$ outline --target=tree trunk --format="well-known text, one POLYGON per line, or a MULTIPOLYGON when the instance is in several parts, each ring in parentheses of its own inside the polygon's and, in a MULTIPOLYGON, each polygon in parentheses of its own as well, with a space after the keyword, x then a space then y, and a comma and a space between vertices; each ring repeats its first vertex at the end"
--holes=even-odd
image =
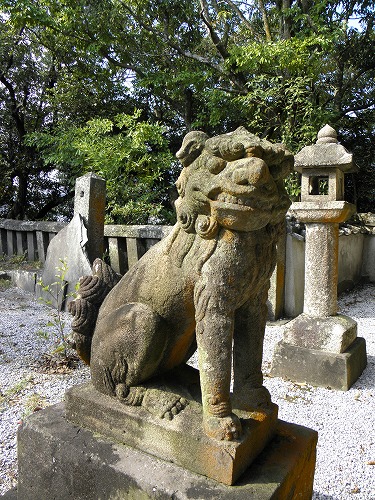
POLYGON ((281 7, 281 38, 285 39, 286 40, 291 38, 291 35, 292 21, 290 16, 291 0, 282 0, 281 7))

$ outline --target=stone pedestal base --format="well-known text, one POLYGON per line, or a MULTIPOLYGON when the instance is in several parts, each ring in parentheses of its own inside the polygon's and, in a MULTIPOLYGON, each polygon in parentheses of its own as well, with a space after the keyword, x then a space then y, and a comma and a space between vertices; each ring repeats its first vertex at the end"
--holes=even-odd
POLYGON ((18 438, 18 459, 19 469, 18 500, 37 500, 51 498, 55 500, 153 499, 166 500, 208 499, 237 500, 253 498, 259 500, 294 498, 305 500, 311 499, 315 465, 317 433, 307 428, 279 421, 275 437, 245 472, 235 486, 227 486, 130 447, 121 445, 74 425, 66 420, 64 405, 59 404, 31 415, 19 429, 18 438))
POLYGON ((277 344, 274 354, 270 376, 286 378, 296 382, 307 383, 316 386, 327 387, 340 390, 348 390, 359 377, 366 366, 367 362, 365 339, 358 337, 356 339, 344 353, 336 353, 313 349, 309 349, 292 345, 282 341, 277 344))
MULTIPOLYGON (((265 409, 249 412, 233 410, 241 418, 242 430, 241 440, 229 441, 220 441, 208 437, 204 432, 202 426, 202 405, 185 392, 186 398, 189 402, 187 406, 171 420, 164 418, 154 412, 160 401, 165 401, 172 393, 165 390, 171 388, 170 381, 167 385, 158 385, 149 391, 148 398, 153 398, 153 406, 149 409, 142 406, 127 406, 115 398, 101 394, 89 383, 73 387, 66 392, 65 398, 66 418, 73 423, 87 428, 117 442, 134 447, 164 460, 170 461, 196 473, 206 476, 228 485, 233 484, 248 467, 264 448, 274 435, 277 423, 277 405, 271 404, 265 409)), ((176 393, 181 394, 184 388, 180 387, 176 393)), ((191 369, 194 377, 195 370, 191 369)))

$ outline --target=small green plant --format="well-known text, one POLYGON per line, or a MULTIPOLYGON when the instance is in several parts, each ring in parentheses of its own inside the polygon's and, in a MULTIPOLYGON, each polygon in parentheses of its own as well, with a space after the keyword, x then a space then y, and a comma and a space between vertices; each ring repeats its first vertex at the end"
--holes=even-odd
POLYGON ((11 280, 9 279, 4 278, 0 278, 0 290, 4 290, 11 287, 11 280))
POLYGON ((19 269, 32 270, 38 269, 41 267, 41 263, 39 260, 35 261, 29 261, 27 257, 27 252, 22 253, 24 254, 18 255, 11 255, 13 256, 4 255, 0 256, 0 270, 6 270, 19 269))
POLYGON ((45 396, 43 396, 37 393, 33 393, 26 399, 24 410, 22 414, 21 419, 22 420, 34 412, 42 409, 46 407, 47 405, 45 396))
POLYGON ((6 403, 9 403, 19 395, 23 390, 27 388, 29 384, 33 382, 33 380, 34 380, 32 376, 29 376, 22 379, 14 385, 7 389, 4 393, 0 393, 0 404, 1 406, 6 403))
POLYGON ((14 265, 19 265, 23 263, 27 260, 26 252, 22 253, 24 254, 17 255, 13 255, 13 256, 9 258, 9 262, 14 265))
MULTIPOLYGON (((56 276, 56 281, 51 284, 45 284, 41 278, 39 279, 38 284, 45 295, 40 297, 38 299, 53 308, 50 319, 46 325, 47 327, 51 327, 53 332, 55 342, 57 346, 51 354, 61 354, 66 358, 68 358, 68 351, 69 345, 68 340, 68 336, 65 332, 65 328, 66 322, 62 310, 62 306, 67 296, 74 296, 75 293, 66 294, 67 284, 65 279, 68 268, 67 259, 60 259, 60 266, 56 267, 57 272, 56 276)), ((37 335, 45 339, 50 339, 50 334, 48 331, 38 330, 37 335)), ((75 288, 78 290, 78 283, 75 288)))

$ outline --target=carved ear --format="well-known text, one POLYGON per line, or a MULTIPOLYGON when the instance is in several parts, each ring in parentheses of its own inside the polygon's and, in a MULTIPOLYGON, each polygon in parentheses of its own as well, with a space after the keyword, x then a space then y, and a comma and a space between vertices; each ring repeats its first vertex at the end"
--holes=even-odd
POLYGON ((184 167, 188 167, 199 156, 203 149, 206 141, 208 137, 204 132, 198 131, 189 132, 184 138, 182 145, 180 149, 176 154, 177 159, 179 159, 181 163, 184 167))

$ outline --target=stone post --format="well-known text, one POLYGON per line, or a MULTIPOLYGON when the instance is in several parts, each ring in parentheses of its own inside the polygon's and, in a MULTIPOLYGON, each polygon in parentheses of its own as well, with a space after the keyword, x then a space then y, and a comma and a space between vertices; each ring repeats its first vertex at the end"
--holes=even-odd
MULTIPOLYGON (((75 286, 81 276, 90 275, 93 262, 95 258, 103 256, 104 236, 105 185, 105 180, 92 173, 88 173, 76 180, 75 192, 74 215, 72 219, 51 241, 48 247, 42 277, 43 284, 51 286, 56 282, 57 269, 61 266, 61 260, 65 261, 67 265, 65 293, 59 295, 59 307, 63 309, 71 299, 70 295, 75 291, 75 286)), ((37 285, 35 295, 43 297, 45 293, 41 287, 37 285)), ((51 305, 56 305, 54 298, 51 305)), ((48 299, 52 298, 48 294, 48 299)))
POLYGON ((347 390, 359 377, 366 365, 366 349, 364 339, 357 338, 357 323, 349 317, 337 313, 338 253, 339 223, 346 221, 355 211, 355 206, 344 201, 344 173, 354 171, 355 167, 351 154, 338 144, 336 131, 327 125, 319 132, 317 143, 302 149, 295 157, 295 168, 302 174, 301 202, 293 203, 290 209, 291 214, 306 225, 305 274, 304 303, 303 313, 286 325, 283 339, 276 347, 271 372, 272 376, 284 376, 294 381, 338 389, 347 390))
POLYGON ((325 223, 313 223, 306 224, 305 249, 305 275, 307 278, 305 282, 304 297, 304 313, 312 317, 325 317, 337 314, 337 288, 338 266, 338 223, 329 224, 325 223))
POLYGON ((102 258, 104 247, 104 229, 105 197, 106 193, 105 180, 93 173, 89 173, 81 177, 77 178, 75 189, 74 214, 80 214, 84 222, 87 232, 87 240, 86 251, 91 264, 97 257, 102 258))

